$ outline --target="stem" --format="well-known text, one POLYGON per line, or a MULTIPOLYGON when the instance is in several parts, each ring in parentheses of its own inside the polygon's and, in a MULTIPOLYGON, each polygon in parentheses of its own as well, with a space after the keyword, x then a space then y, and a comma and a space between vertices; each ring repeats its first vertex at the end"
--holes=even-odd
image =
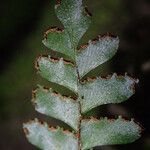
MULTIPOLYGON (((78 145, 78 150, 81 150, 81 135, 80 137, 81 129, 81 122, 82 118, 81 113, 81 104, 79 99, 78 98, 79 108, 80 116, 78 130, 78 136, 79 134, 78 138, 79 136, 78 145)), ((77 87, 79 84, 80 78, 77 66, 76 67, 76 71, 78 76, 77 81, 77 87)))
MULTIPOLYGON (((78 139, 79 137, 78 142, 78 150, 81 150, 81 140, 80 135, 81 131, 80 133, 81 129, 81 122, 82 118, 81 113, 81 104, 78 96, 79 110, 80 116, 79 120, 78 129, 78 134, 77 132, 78 136, 78 139)), ((77 88, 79 86, 80 78, 80 77, 77 65, 76 66, 77 80, 77 88)), ((74 48, 74 50, 76 54, 76 46, 73 44, 73 50, 74 48)), ((73 42, 73 39, 71 37, 73 36, 70 36, 70 39, 72 44, 73 42)), ((67 33, 70 35, 69 32, 67 33)), ((75 55, 75 56, 76 56, 77 55, 75 55)), ((76 63, 75 62, 75 64, 76 64, 76 63)))
POLYGON ((78 130, 79 134, 78 132, 79 136, 79 139, 78 144, 79 150, 81 150, 81 134, 80 136, 81 130, 81 118, 82 120, 81 111, 81 105, 80 101, 78 101, 79 105, 80 118, 79 123, 79 132, 78 130))

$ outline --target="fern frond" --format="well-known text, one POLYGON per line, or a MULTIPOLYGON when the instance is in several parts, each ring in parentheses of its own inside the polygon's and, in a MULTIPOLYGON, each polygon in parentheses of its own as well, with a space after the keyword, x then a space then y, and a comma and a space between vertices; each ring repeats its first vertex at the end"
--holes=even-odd
POLYGON ((91 17, 86 8, 83 7, 82 0, 58 0, 58 3, 55 8, 56 15, 63 25, 65 29, 61 29, 57 27, 53 27, 45 32, 44 37, 43 44, 48 48, 50 52, 55 52, 57 56, 53 57, 52 54, 45 56, 40 56, 36 61, 36 68, 41 76, 45 79, 49 81, 51 88, 45 88, 42 86, 38 86, 38 88, 33 91, 33 96, 32 101, 36 110, 37 111, 48 116, 58 119, 69 125, 72 129, 72 131, 65 131, 59 127, 57 128, 49 128, 47 123, 41 124, 37 119, 24 124, 23 127, 24 131, 29 142, 41 149, 46 150, 80 150, 91 149, 96 146, 106 145, 123 144, 134 142, 136 140, 141 136, 141 127, 135 122, 133 120, 129 121, 125 120, 120 117, 118 119, 112 120, 106 118, 102 118, 99 120, 93 118, 91 119, 84 119, 84 114, 92 109, 101 105, 113 103, 120 103, 131 97, 134 93, 135 84, 139 81, 130 77, 126 74, 123 76, 118 76, 115 74, 106 78, 96 77, 92 79, 88 77, 83 81, 89 72, 111 59, 117 51, 119 44, 119 38, 108 34, 103 36, 99 36, 94 40, 90 40, 88 44, 84 45, 78 50, 77 49, 79 41, 87 30, 91 21, 91 17), (63 91, 59 95, 58 91, 63 91))

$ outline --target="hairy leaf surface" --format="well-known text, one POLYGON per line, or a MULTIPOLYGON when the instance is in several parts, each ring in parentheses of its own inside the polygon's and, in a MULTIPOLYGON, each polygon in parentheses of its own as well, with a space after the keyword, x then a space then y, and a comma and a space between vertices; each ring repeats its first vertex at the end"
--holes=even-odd
POLYGON ((58 18, 62 23, 63 24, 65 29, 64 30, 57 28, 51 28, 47 31, 45 32, 45 36, 43 42, 44 45, 49 48, 57 52, 63 53, 64 54, 70 58, 71 60, 75 61, 75 56, 76 58, 75 52, 75 48, 76 50, 79 41, 88 28, 91 21, 90 22, 90 17, 88 13, 84 7, 82 5, 82 0, 62 0, 59 5, 58 3, 55 8, 56 14, 58 18))
POLYGON ((88 13, 85 8, 84 8, 82 4, 82 0, 61 0, 60 4, 56 5, 56 14, 58 18, 62 23, 64 25, 65 29, 68 33, 70 37, 73 47, 76 47, 80 39, 86 31, 88 28, 91 21, 90 22, 90 17, 88 13))
POLYGON ((105 35, 107 36, 99 36, 98 39, 91 41, 86 45, 78 52, 77 57, 77 64, 79 72, 79 74, 81 78, 89 72, 110 59, 114 56, 116 52, 118 47, 119 41, 118 37, 116 37, 109 35, 105 35))
POLYGON ((31 121, 27 123, 24 124, 23 127, 26 134, 26 136, 29 142, 41 149, 46 150, 78 150, 78 140, 73 133, 72 133, 68 131, 64 131, 60 128, 54 129, 56 128, 49 128, 47 124, 46 123, 42 124, 37 120, 33 121, 31 121))
POLYGON ((75 60, 75 51, 73 47, 72 46, 71 40, 67 31, 66 30, 62 30, 57 28, 51 28, 47 31, 46 31, 44 40, 42 41, 44 45, 50 49, 55 50, 53 51, 59 52, 67 56, 72 60, 75 60))
POLYGON ((39 57, 38 61, 37 59, 37 64, 40 75, 49 81, 64 86, 74 92, 77 93, 77 76, 76 72, 75 67, 73 64, 66 62, 62 59, 58 60, 54 60, 50 58, 44 57, 39 57))
POLYGON ((100 105, 112 103, 120 103, 126 100, 131 96, 134 94, 134 85, 137 81, 133 79, 126 75, 124 76, 118 76, 115 74, 114 74, 109 78, 108 79, 100 78, 94 79, 90 81, 84 83, 80 85, 79 90, 79 92, 81 104, 82 113, 84 113, 90 110, 95 107, 99 106, 100 105))
POLYGON ((125 144, 133 142, 139 138, 140 136, 141 129, 133 120, 129 121, 127 121, 121 118, 121 117, 116 120, 110 120, 106 118, 98 120, 93 119, 89 120, 83 120, 81 124, 81 136, 82 150, 89 149, 96 146, 107 145, 121 144, 125 144))
POLYGON ((120 103, 126 100, 134 94, 134 86, 138 81, 133 79, 126 75, 124 76, 118 76, 115 74, 108 78, 97 77, 94 79, 88 78, 92 72, 96 71, 99 66, 112 58, 117 51, 119 43, 119 38, 110 34, 106 34, 88 42, 88 44, 84 45, 78 50, 78 44, 80 40, 89 27, 91 20, 90 15, 87 10, 82 6, 82 0, 57 0, 57 4, 55 8, 55 13, 65 29, 61 29, 57 27, 51 27, 45 33, 43 43, 49 50, 49 55, 39 57, 36 62, 36 68, 42 77, 49 81, 51 88, 46 88, 39 86, 33 93, 33 98, 32 100, 35 105, 36 110, 41 113, 60 120, 72 127, 74 134, 68 131, 64 131, 59 128, 49 128, 46 123, 42 124, 37 120, 28 122, 23 125, 26 136, 29 142, 41 149, 46 150, 81 150, 90 149, 96 146, 119 144, 124 144, 132 142, 139 138, 141 129, 133 120, 129 121, 125 121, 120 117, 115 120, 111 120, 104 118, 99 120, 95 119, 84 120, 84 114, 92 109, 101 105, 113 103, 120 103), (87 80, 83 80, 86 78, 87 76, 87 80))
POLYGON ((76 101, 68 97, 64 97, 57 93, 55 93, 51 90, 53 89, 45 89, 42 87, 40 85, 38 89, 34 91, 34 94, 33 101, 35 105, 35 109, 39 112, 43 114, 45 114, 51 117, 53 117, 62 121, 63 121, 69 125, 74 129, 77 131, 78 130, 79 122, 80 113, 79 112, 79 103, 76 101))

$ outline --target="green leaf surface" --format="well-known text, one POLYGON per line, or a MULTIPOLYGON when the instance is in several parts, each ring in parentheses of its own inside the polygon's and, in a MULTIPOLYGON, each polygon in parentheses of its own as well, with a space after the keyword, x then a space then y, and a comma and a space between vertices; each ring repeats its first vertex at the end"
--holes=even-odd
POLYGON ((95 107, 105 104, 116 103, 120 103, 126 100, 131 96, 134 94, 134 86, 137 81, 126 75, 124 76, 118 76, 115 74, 112 75, 112 76, 105 79, 106 78, 89 79, 89 81, 82 84, 80 84, 79 91, 80 98, 81 104, 82 113, 84 113, 90 110, 95 107))
POLYGON ((86 45, 81 47, 80 51, 78 52, 77 59, 77 64, 79 72, 80 78, 81 78, 87 74, 89 72, 105 62, 112 58, 115 54, 117 52, 119 41, 118 37, 115 37, 110 35, 106 35, 104 36, 98 36, 98 38, 92 41, 88 41, 90 42, 86 45))
POLYGON ((57 4, 55 8, 56 14, 58 18, 62 23, 63 24, 65 29, 64 30, 57 28, 51 28, 47 31, 45 33, 44 40, 42 41, 44 45, 50 49, 68 56, 68 59, 75 61, 75 50, 77 47, 79 41, 88 28, 91 21, 90 22, 90 17, 87 12, 85 8, 82 5, 82 0, 61 0, 60 4, 57 4))
POLYGON ((78 140, 73 133, 72 133, 68 131, 64 131, 60 128, 54 129, 56 128, 49 128, 47 124, 45 123, 42 124, 37 120, 33 121, 31 121, 27 123, 24 124, 23 127, 26 134, 26 136, 29 142, 34 145, 43 150, 78 150, 78 140))
POLYGON ((68 58, 68 59, 70 58, 71 60, 75 60, 75 50, 73 49, 71 41, 68 33, 66 32, 68 31, 61 30, 57 28, 51 28, 47 31, 46 31, 44 40, 42 41, 44 45, 50 49, 55 50, 53 51, 59 52, 69 57, 68 58))
POLYGON ((67 88, 75 93, 77 93, 77 76, 75 66, 69 62, 64 61, 62 58, 58 60, 52 59, 49 57, 39 57, 37 60, 37 68, 42 77, 43 77, 49 81, 63 86, 67 88))
POLYGON ((33 92, 34 97, 33 98, 33 102, 35 105, 35 109, 39 112, 43 114, 45 114, 51 117, 53 117, 60 120, 65 122, 66 124, 70 125, 73 129, 77 131, 78 130, 80 114, 79 111, 79 103, 76 101, 68 97, 64 97, 57 93, 55 93, 51 90, 53 89, 46 89, 41 86, 38 86, 40 87, 33 92))
POLYGON ((86 31, 88 29, 90 22, 91 22, 89 13, 86 10, 83 6, 82 4, 82 0, 60 0, 60 4, 56 5, 55 10, 56 8, 56 14, 58 18, 62 23, 64 26, 66 31, 67 31, 70 38, 72 44, 74 48, 76 47, 80 39, 86 31))
POLYGON ((98 120, 93 119, 87 120, 83 120, 81 124, 81 136, 82 150, 89 149, 96 146, 108 145, 121 144, 125 144, 133 142, 139 138, 140 138, 140 134, 141 130, 140 126, 133 121, 134 120, 129 121, 126 121, 120 117, 116 120, 110 120, 106 118, 98 120))

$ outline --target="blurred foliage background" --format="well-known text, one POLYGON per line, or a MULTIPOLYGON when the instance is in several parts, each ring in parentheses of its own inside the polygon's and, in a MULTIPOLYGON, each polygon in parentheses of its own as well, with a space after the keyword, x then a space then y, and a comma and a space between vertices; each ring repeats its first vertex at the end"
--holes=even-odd
MULTIPOLYGON (((34 59, 40 54, 45 54, 49 51, 42 45, 41 41, 43 37, 43 32, 50 26, 61 26, 54 13, 55 0, 6 0, 0 2, 0 61, 1 65, 0 74, 0 150, 15 150, 19 149, 26 150, 33 150, 37 148, 28 143, 24 136, 22 129, 22 123, 35 117, 41 118, 41 120, 46 120, 51 124, 55 124, 56 120, 52 120, 35 112, 34 107, 32 106, 30 101, 31 97, 31 90, 36 87, 36 84, 44 81, 36 73, 34 66, 34 59)), ((136 94, 128 100, 128 101, 118 105, 108 105, 97 109, 106 111, 98 111, 98 116, 105 115, 112 117, 116 117, 119 113, 125 117, 129 118, 133 117, 144 126, 145 130, 141 139, 132 144, 116 146, 106 146, 95 148, 98 150, 124 150, 129 149, 146 150, 150 150, 150 97, 149 93, 150 87, 150 10, 150 0, 84 0, 84 2, 92 13, 93 15, 93 21, 88 31, 80 43, 84 43, 91 39, 95 38, 99 33, 102 34, 108 32, 114 33, 120 37, 120 46, 117 54, 109 63, 105 64, 105 68, 102 72, 105 74, 109 74, 113 72, 118 72, 122 74, 127 71, 132 77, 137 77, 141 80, 136 88, 136 94)))

